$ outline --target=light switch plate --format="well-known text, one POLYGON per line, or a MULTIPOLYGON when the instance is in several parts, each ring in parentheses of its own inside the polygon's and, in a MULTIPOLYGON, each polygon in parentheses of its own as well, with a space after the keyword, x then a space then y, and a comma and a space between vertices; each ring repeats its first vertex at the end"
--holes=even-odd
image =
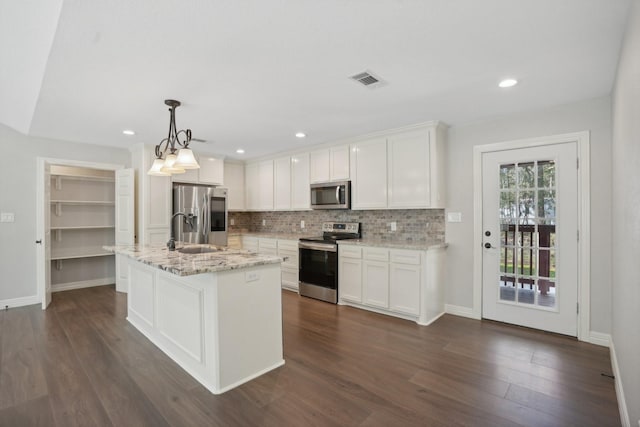
POLYGON ((266 219, 263 219, 262 221, 262 225, 265 226, 266 224, 266 219))
POLYGON ((0 213, 0 222, 12 223, 15 221, 15 217, 14 213, 11 213, 4 212, 0 213))
POLYGON ((391 231, 396 231, 397 229, 397 224, 395 221, 390 223, 390 227, 391 231))
POLYGON ((303 229, 305 228, 305 222, 306 221, 302 220, 300 222, 300 228, 303 229))
POLYGON ((230 220, 230 224, 231 226, 235 225, 235 221, 232 217, 230 220))
POLYGON ((447 221, 451 223, 458 222, 456 223, 462 222, 462 213, 460 212, 449 212, 447 215, 447 221))

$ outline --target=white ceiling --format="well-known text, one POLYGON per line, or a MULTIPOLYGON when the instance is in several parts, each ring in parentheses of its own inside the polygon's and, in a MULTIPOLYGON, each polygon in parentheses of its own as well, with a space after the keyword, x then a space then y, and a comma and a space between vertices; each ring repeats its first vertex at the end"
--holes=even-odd
POLYGON ((245 148, 247 158, 431 120, 442 120, 452 126, 512 112, 546 107, 605 95, 611 91, 630 0, 444 0, 108 0, 1 0, 0 25, 0 99, 0 122, 32 136, 124 147, 140 142, 156 144, 167 135, 169 116, 163 100, 171 97, 184 103, 177 111, 177 128, 191 128, 195 138, 206 139, 208 144, 193 143, 193 150, 237 158, 236 148, 245 148), (368 68, 388 83, 374 90, 360 86, 347 78, 368 68), (518 87, 499 90, 497 82, 508 75, 520 80, 518 87), (121 134, 122 129, 133 129, 138 133, 131 138, 121 134), (302 130, 309 136, 302 141, 293 135, 302 130))

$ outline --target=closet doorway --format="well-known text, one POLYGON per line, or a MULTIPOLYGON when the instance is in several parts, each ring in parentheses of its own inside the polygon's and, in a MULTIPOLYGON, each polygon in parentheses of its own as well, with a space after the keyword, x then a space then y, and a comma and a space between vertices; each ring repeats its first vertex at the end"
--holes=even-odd
POLYGON ((84 162, 58 159, 38 158, 37 194, 38 200, 37 227, 38 293, 44 309, 50 304, 52 292, 116 283, 117 263, 116 256, 104 250, 102 246, 120 243, 133 243, 134 236, 133 187, 134 171, 120 165, 84 162))

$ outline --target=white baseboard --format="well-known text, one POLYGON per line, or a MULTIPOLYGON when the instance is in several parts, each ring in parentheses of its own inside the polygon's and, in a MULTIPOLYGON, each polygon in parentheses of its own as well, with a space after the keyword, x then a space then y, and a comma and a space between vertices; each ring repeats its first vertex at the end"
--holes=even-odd
POLYGON ((109 277, 105 278, 91 280, 72 282, 64 283, 60 284, 52 285, 52 292, 66 291, 69 290, 84 288, 99 286, 114 284, 116 282, 115 277, 109 277))
POLYGON ((445 304, 445 313, 459 316, 464 317, 476 319, 475 318, 473 314, 473 309, 469 307, 460 306, 448 304, 445 304))
POLYGON ((611 340, 611 336, 608 334, 592 331, 590 331, 588 341, 589 342, 593 344, 606 347, 610 347, 611 340))
POLYGON ((611 338, 609 347, 613 374, 615 378, 615 387, 618 403, 622 427, 631 427, 629 415, 626 404, 621 377, 621 374, 619 368, 613 340, 611 338))
POLYGON ((0 300, 0 309, 20 307, 29 305, 40 304, 41 301, 37 294, 32 296, 9 299, 0 300))

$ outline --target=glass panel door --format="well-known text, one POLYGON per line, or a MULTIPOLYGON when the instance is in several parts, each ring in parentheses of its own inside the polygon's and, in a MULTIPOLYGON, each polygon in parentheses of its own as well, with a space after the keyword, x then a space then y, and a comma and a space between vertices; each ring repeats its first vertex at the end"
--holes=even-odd
POLYGON ((499 302, 522 305, 549 310, 556 310, 556 249, 555 245, 556 223, 556 165, 554 160, 537 160, 528 162, 500 164, 499 169, 499 179, 500 267, 500 273, 498 282, 499 302))

